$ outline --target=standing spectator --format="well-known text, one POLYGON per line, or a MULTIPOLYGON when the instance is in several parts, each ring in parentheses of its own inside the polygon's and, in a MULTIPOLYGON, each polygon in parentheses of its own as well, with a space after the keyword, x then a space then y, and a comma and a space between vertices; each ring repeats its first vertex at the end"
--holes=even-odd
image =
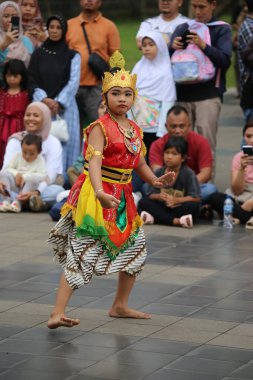
POLYGON ((164 147, 171 136, 180 136, 185 138, 188 144, 188 149, 186 165, 193 170, 197 177, 200 186, 202 203, 206 202, 209 196, 217 190, 214 184, 208 183, 211 179, 212 175, 212 163, 213 161, 210 146, 206 138, 191 130, 191 126, 188 113, 187 113, 186 109, 178 105, 171 108, 168 113, 166 127, 167 127, 168 133, 153 143, 150 150, 149 160, 152 170, 155 171, 163 166, 163 155, 164 147))
POLYGON ((23 35, 23 28, 20 22, 19 30, 11 30, 12 28, 11 20, 13 16, 17 16, 21 19, 21 14, 19 6, 15 2, 11 1, 4 1, 0 6, 0 79, 2 79, 2 75, 3 67, 4 63, 11 59, 18 59, 22 60, 27 67, 29 63, 31 55, 33 51, 33 46, 31 41, 28 37, 23 35))
POLYGON ((177 26, 181 24, 186 22, 187 18, 181 15, 179 11, 183 3, 183 0, 158 0, 158 4, 160 15, 144 20, 141 24, 136 36, 137 43, 137 47, 141 50, 142 43, 142 39, 149 31, 156 30, 160 32, 164 35, 166 43, 169 45, 171 36, 177 26))
POLYGON ((143 129, 144 135, 144 141, 148 152, 152 142, 166 133, 165 125, 167 112, 173 105, 176 99, 176 92, 170 63, 168 50, 162 34, 156 31, 151 31, 146 34, 142 41, 142 52, 143 56, 134 67, 132 73, 137 74, 137 82, 138 96, 129 114, 132 119, 143 129))
POLYGON ((138 204, 138 208, 142 211, 141 216, 145 224, 151 224, 155 223, 167 225, 178 226, 189 228, 193 228, 193 220, 196 220, 199 213, 200 199, 200 191, 198 181, 193 171, 184 164, 187 158, 187 143, 183 137, 175 136, 168 140, 164 148, 163 157, 164 163, 162 168, 156 170, 155 174, 159 177, 170 171, 175 172, 175 178, 172 183, 161 189, 156 188, 150 185, 148 189, 147 196, 141 199, 138 204))
POLYGON ((3 89, 0 89, 0 168, 2 167, 5 150, 8 139, 11 135, 24 129, 23 122, 24 113, 29 102, 29 98, 27 88, 27 70, 23 62, 17 59, 13 59, 5 63, 3 71, 3 89))
POLYGON ((81 131, 85 123, 87 125, 98 117, 97 111, 99 103, 101 99, 101 78, 99 78, 93 73, 88 64, 89 53, 83 30, 84 25, 89 40, 92 51, 97 53, 104 59, 108 61, 113 52, 120 49, 120 37, 117 28, 113 22, 102 16, 99 10, 102 4, 102 0, 80 0, 80 4, 82 11, 78 16, 69 20, 68 25, 67 42, 70 48, 79 52, 81 56, 81 74, 79 92, 78 90, 77 99, 80 116, 81 131))
POLYGON ((246 121, 250 119, 253 115, 253 61, 251 55, 251 61, 249 60, 253 45, 253 0, 245 0, 248 10, 248 14, 245 19, 240 28, 238 34, 238 52, 239 68, 241 91, 241 106, 243 110, 245 119, 246 121))
POLYGON ((21 142, 24 136, 28 133, 37 135, 42 137, 42 149, 41 156, 45 159, 47 172, 47 177, 46 181, 41 182, 36 190, 27 192, 20 197, 20 201, 24 202, 29 201, 30 208, 34 211, 40 211, 48 209, 55 202, 57 194, 64 190, 59 184, 62 183, 62 148, 58 139, 49 134, 51 126, 51 113, 48 107, 43 102, 33 102, 26 109, 24 117, 24 121, 25 131, 17 133, 11 136, 8 142, 6 149, 3 168, 5 169, 15 153, 21 152, 21 142))
POLYGON ((24 34, 30 38, 34 46, 34 47, 38 47, 46 40, 47 36, 44 26, 43 20, 40 9, 38 0, 19 0, 18 3, 20 7, 22 15, 22 25, 24 34))
POLYGON ((40 183, 46 179, 46 168, 44 159, 39 155, 42 148, 42 138, 33 134, 26 134, 21 143, 22 152, 15 153, 8 165, 0 173, 0 192, 2 200, 0 204, 0 212, 4 212, 8 211, 15 212, 20 212, 22 208, 22 204, 19 200, 23 193, 36 190, 40 183), (12 192, 15 192, 14 200, 12 200, 12 192))
MULTIPOLYGON (((230 25, 210 25, 210 23, 217 21, 213 14, 216 7, 216 0, 191 0, 191 3, 195 21, 207 24, 210 33, 211 41, 211 46, 205 42, 196 34, 191 34, 187 36, 189 42, 199 47, 203 52, 211 61, 216 69, 216 74, 214 78, 208 81, 191 84, 176 84, 178 102, 187 109, 191 119, 192 128, 197 130, 197 132, 207 138, 209 142, 214 157, 215 157, 216 139, 222 97, 225 90, 226 79, 225 74, 230 65, 232 50, 232 37, 230 25)), ((172 37, 172 43, 171 54, 177 49, 183 49, 182 36, 182 31, 186 29, 188 25, 182 24, 175 31, 172 37)))
POLYGON ((63 145, 63 172, 66 173, 68 168, 72 165, 79 155, 80 149, 79 115, 75 97, 79 84, 81 60, 80 55, 74 51, 69 49, 66 43, 65 38, 67 30, 67 22, 59 15, 48 18, 47 26, 49 37, 40 48, 36 49, 32 55, 28 71, 29 72, 30 88, 34 101, 41 101, 49 107, 53 116, 59 115, 67 122, 70 139, 63 145))

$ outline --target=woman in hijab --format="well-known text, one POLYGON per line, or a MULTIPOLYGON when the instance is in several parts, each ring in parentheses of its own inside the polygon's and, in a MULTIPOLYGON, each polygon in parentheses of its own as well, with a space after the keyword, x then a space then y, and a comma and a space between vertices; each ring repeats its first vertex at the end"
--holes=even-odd
POLYGON ((35 48, 39 47, 46 40, 47 36, 44 25, 42 15, 40 9, 38 0, 19 0, 18 3, 20 7, 22 16, 22 25, 24 34, 30 38, 35 48))
POLYGON ((28 66, 33 49, 33 45, 28 37, 23 35, 23 29, 20 21, 19 30, 12 30, 12 17, 15 16, 21 18, 21 13, 19 7, 15 2, 11 1, 4 1, 0 6, 0 79, 2 79, 3 66, 5 62, 11 59, 20 59, 28 66))
POLYGON ((68 168, 73 165, 80 153, 79 115, 75 98, 79 85, 81 59, 79 54, 74 51, 69 49, 66 43, 65 38, 67 30, 67 22, 60 16, 56 15, 49 18, 47 22, 48 38, 32 55, 28 71, 30 80, 30 89, 34 100, 43 102, 50 108, 53 118, 58 114, 67 122, 70 139, 63 145, 63 170, 65 175, 68 168))
POLYGON ((132 72, 137 74, 137 82, 138 96, 129 116, 143 129, 144 135, 144 141, 148 150, 153 141, 167 133, 165 126, 167 112, 173 105, 176 99, 176 92, 173 78, 168 49, 162 33, 155 31, 150 31, 143 37, 141 49, 143 56, 134 67, 132 72))
POLYGON ((29 202, 30 208, 34 211, 39 211, 47 209, 54 203, 59 192, 64 191, 62 187, 57 184, 62 174, 62 148, 60 143, 57 138, 49 134, 51 127, 51 113, 49 108, 42 102, 33 102, 26 109, 24 117, 24 121, 25 131, 14 134, 9 138, 6 148, 3 169, 9 162, 15 153, 21 152, 21 142, 25 134, 29 133, 31 134, 35 134, 42 137, 42 150, 41 154, 45 161, 47 172, 47 181, 41 182, 36 191, 25 193, 20 201, 25 202, 29 202))

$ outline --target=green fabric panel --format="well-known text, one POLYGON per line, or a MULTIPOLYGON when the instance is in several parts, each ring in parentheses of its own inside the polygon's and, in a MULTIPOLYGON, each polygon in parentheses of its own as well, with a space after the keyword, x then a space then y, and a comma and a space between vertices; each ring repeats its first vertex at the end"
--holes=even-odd
POLYGON ((117 215, 116 224, 117 226, 120 230, 122 232, 124 231, 127 225, 126 205, 125 195, 123 190, 122 193, 120 204, 118 207, 117 211, 117 215))
POLYGON ((83 236, 87 236, 87 235, 91 236, 95 239, 97 239, 101 237, 102 236, 108 236, 108 233, 105 227, 103 226, 99 226, 95 225, 95 222, 93 218, 92 218, 88 215, 87 214, 84 218, 81 226, 77 227, 77 236, 79 237, 83 236))

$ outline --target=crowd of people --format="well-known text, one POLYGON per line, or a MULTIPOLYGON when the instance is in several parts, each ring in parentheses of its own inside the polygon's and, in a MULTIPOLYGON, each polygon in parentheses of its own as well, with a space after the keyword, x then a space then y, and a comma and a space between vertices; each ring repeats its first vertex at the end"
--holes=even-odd
MULTIPOLYGON (((246 0, 234 18, 237 36, 232 36, 231 26, 215 18, 216 0, 191 0, 193 19, 179 13, 184 0, 158 0, 160 15, 143 20, 136 35, 136 49, 141 49, 142 57, 134 66, 131 74, 136 76, 137 94, 132 105, 126 113, 128 122, 135 122, 142 130, 144 143, 147 151, 145 160, 150 166, 154 175, 159 177, 169 172, 174 171, 174 181, 162 189, 149 185, 137 168, 132 175, 132 187, 134 200, 144 224, 158 223, 189 228, 201 217, 211 219, 214 209, 222 219, 224 199, 228 193, 235 203, 234 218, 250 228, 253 224, 253 197, 252 158, 241 151, 233 160, 231 171, 231 183, 225 193, 220 193, 215 185, 215 154, 219 117, 223 95, 226 90, 226 73, 231 63, 232 49, 236 49, 238 81, 238 90, 245 119, 243 138, 245 144, 253 145, 253 105, 252 101, 253 55, 253 0, 246 0)), ((70 188, 78 182, 87 164, 85 157, 85 137, 82 131, 98 118, 109 114, 107 94, 102 94, 102 76, 97 70, 109 70, 108 62, 113 53, 120 50, 120 36, 116 25, 99 12, 103 0, 80 0, 80 15, 67 21, 60 15, 51 15, 46 21, 42 15, 38 0, 14 0, 0 3, 0 146, 0 212, 19 212, 23 210, 48 211, 54 220, 58 220, 65 201, 71 195, 70 188), (67 137, 63 135, 63 129, 67 129, 67 137)))

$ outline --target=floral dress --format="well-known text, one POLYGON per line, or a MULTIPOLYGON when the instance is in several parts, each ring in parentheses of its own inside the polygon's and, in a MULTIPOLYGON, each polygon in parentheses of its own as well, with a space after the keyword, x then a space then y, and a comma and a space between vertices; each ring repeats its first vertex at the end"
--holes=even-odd
MULTIPOLYGON (((103 188, 106 193, 111 194, 120 201, 118 208, 104 209, 96 198, 89 178, 87 155, 83 174, 81 174, 71 190, 67 201, 63 207, 61 219, 50 232, 49 243, 53 248, 56 258, 63 266, 66 279, 71 287, 75 289, 90 281, 93 274, 102 275, 124 271, 131 275, 139 273, 143 268, 146 256, 146 244, 141 219, 137 212, 132 194, 131 173, 133 169, 137 167, 141 155, 145 154, 145 147, 142 141, 142 133, 139 127, 133 122, 129 120, 132 130, 131 138, 125 136, 122 130, 108 113, 90 125, 86 130, 85 141, 87 142, 90 131, 97 123, 101 126, 105 139, 101 171, 103 188)), ((88 151, 86 143, 85 150, 88 151)))

